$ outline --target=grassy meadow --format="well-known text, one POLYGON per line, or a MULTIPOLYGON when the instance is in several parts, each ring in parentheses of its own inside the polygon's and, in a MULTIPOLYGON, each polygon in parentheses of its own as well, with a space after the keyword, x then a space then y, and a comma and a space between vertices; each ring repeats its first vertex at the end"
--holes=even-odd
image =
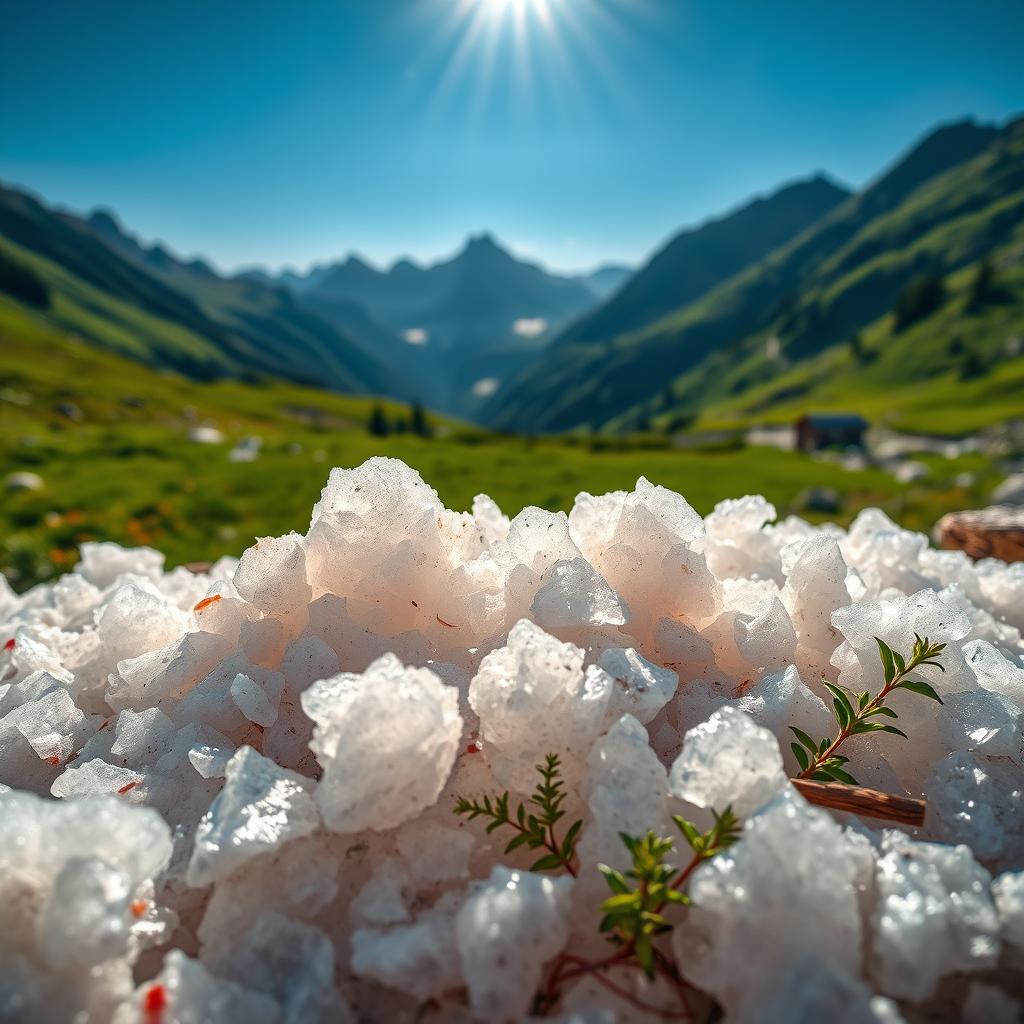
MULTIPOLYGON (((676 450, 666 436, 531 438, 500 436, 450 420, 431 418, 432 438, 403 431, 376 437, 366 428, 375 402, 276 382, 255 385, 225 380, 203 384, 149 368, 64 334, 42 318, 0 298, 0 482, 17 473, 32 472, 43 479, 39 490, 0 490, 0 568, 18 590, 71 568, 80 542, 96 539, 155 546, 166 553, 170 565, 239 553, 258 536, 306 529, 310 510, 332 466, 355 466, 374 454, 398 457, 418 469, 451 508, 468 509, 475 494, 486 491, 511 515, 527 504, 567 510, 580 490, 596 492, 631 487, 640 474, 681 492, 703 514, 723 498, 763 492, 784 514, 800 510, 808 489, 825 486, 837 492, 841 510, 831 518, 846 524, 864 506, 879 505, 909 527, 928 530, 943 511, 980 504, 1000 475, 985 456, 972 455, 953 460, 924 456, 931 469, 928 479, 906 486, 876 467, 854 472, 795 453, 728 443, 713 448, 676 450), (255 462, 231 462, 228 454, 239 441, 255 435, 264 442, 255 462), (224 442, 204 445, 188 438, 198 426, 216 426, 224 442), (955 478, 966 471, 975 477, 970 488, 957 486, 955 478)), ((381 403, 392 426, 408 423, 409 410, 401 404, 381 403)))

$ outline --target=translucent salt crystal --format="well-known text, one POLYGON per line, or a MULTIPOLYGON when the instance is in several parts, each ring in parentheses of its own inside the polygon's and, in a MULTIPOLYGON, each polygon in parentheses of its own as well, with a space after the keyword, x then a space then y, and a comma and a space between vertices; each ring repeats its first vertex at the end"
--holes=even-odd
POLYGON ((165 559, 164 555, 150 548, 142 547, 128 549, 111 542, 86 542, 80 545, 80 560, 74 569, 90 582, 101 589, 111 586, 121 576, 128 573, 151 578, 160 576, 165 559))
POLYGON ((526 793, 533 789, 536 779, 536 765, 548 753, 562 754, 571 772, 573 764, 588 750, 601 731, 613 684, 606 672, 583 674, 583 651, 574 645, 562 643, 528 620, 521 620, 510 631, 506 645, 485 655, 470 685, 469 702, 479 719, 486 755, 499 782, 526 793))
POLYGON ((205 779, 225 777, 228 764, 236 751, 234 747, 213 747, 206 744, 197 744, 188 751, 188 759, 199 774, 205 779))
POLYGON ((600 656, 597 663, 612 679, 614 684, 609 704, 608 715, 614 721, 623 714, 629 714, 645 725, 650 722, 675 694, 679 680, 678 675, 670 669, 662 668, 643 658, 636 650, 629 648, 607 648, 600 656))
POLYGON ((192 632, 164 647, 118 663, 116 676, 111 685, 108 702, 118 710, 127 707, 138 710, 147 707, 153 707, 166 700, 179 700, 229 652, 226 639, 218 635, 202 632, 192 632))
POLYGON ((1013 662, 998 651, 993 645, 982 640, 973 640, 963 646, 963 655, 968 665, 975 675, 980 686, 991 692, 998 693, 1012 701, 1019 709, 1024 710, 1024 667, 1018 662, 1013 662))
POLYGON ((420 914, 414 923, 384 928, 360 928, 353 932, 351 967, 355 974, 373 979, 380 984, 404 993, 422 1001, 459 987, 462 980, 457 949, 453 908, 444 902, 420 914))
POLYGON ((488 495, 478 495, 473 498, 472 513, 474 522, 481 533, 482 539, 489 544, 493 544, 505 540, 508 534, 510 520, 501 511, 498 505, 488 495))
POLYGON ((406 821, 437 800, 457 754, 462 728, 456 689, 444 685, 428 668, 405 668, 394 655, 384 655, 360 675, 346 673, 315 683, 300 696, 303 710, 316 724, 311 746, 325 772, 315 794, 326 826, 334 832, 353 833, 367 828, 388 829, 406 821))
POLYGON ((777 740, 771 732, 759 726, 747 715, 729 705, 713 713, 707 721, 689 730, 684 737, 683 748, 669 773, 672 794, 699 807, 721 811, 730 805, 739 817, 746 816, 765 804, 786 787, 788 782, 777 740))
POLYGON ((277 720, 277 709, 261 686, 249 676, 239 672, 232 681, 229 691, 233 701, 245 717, 256 724, 265 727, 271 727, 277 720))
POLYGON ((62 764, 84 742, 90 730, 86 715, 77 707, 67 690, 58 685, 50 689, 42 695, 17 707, 6 716, 5 723, 18 729, 41 760, 53 759, 62 764))
POLYGON ((624 607, 618 597, 596 571, 582 558, 576 558, 556 562, 546 574, 546 580, 535 596, 531 608, 531 614, 538 624, 546 629, 556 629, 582 625, 623 625, 627 620, 624 607))
POLYGON ((187 631, 188 617, 161 595, 132 584, 127 584, 117 589, 105 602, 96 617, 97 633, 102 644, 102 663, 111 671, 118 662, 170 644, 187 631))
POLYGON ((412 876, 418 883, 431 885, 468 877, 468 864, 476 842, 472 833, 463 829, 447 827, 431 821, 416 821, 403 828, 397 838, 398 849, 412 876))
POLYGON ((1024 779, 1019 768, 1008 762, 977 757, 967 752, 956 752, 938 762, 929 775, 924 789, 928 804, 927 823, 934 836, 946 842, 968 844, 978 857, 988 863, 1007 866, 1017 864, 1024 855, 1024 817, 1020 812, 1024 796, 1024 779))
POLYGON ((51 966, 60 971, 72 966, 89 968, 126 952, 130 925, 128 906, 131 895, 128 880, 123 873, 95 857, 75 857, 68 860, 56 877, 41 913, 40 930, 44 955, 51 966))
POLYGON ((145 775, 138 770, 112 765, 97 758, 84 762, 76 762, 69 766, 54 781, 51 787, 52 796, 66 798, 107 794, 125 796, 144 781, 145 775))
POLYGON ((272 911, 264 911, 256 916, 247 929, 232 942, 215 947, 203 946, 201 957, 214 973, 234 981, 249 990, 262 993, 274 1000, 281 1009, 284 1024, 348 1024, 353 1019, 334 985, 334 948, 322 930, 272 911))
POLYGON ((991 875, 975 861, 968 847, 916 842, 898 833, 888 832, 883 843, 882 854, 877 863, 875 881, 877 900, 871 923, 871 972, 883 993, 919 1003, 931 996, 944 974, 985 970, 995 964, 1000 950, 999 919, 990 893, 991 875))
POLYGON ((170 747, 177 731, 170 719, 157 708, 149 708, 137 713, 127 708, 119 714, 114 726, 114 740, 110 749, 110 756, 126 767, 141 768, 154 764, 170 747))
POLYGON ((748 496, 738 499, 729 499, 719 502, 705 521, 707 536, 706 548, 709 566, 717 578, 744 577, 777 578, 779 572, 779 555, 769 536, 762 529, 764 525, 775 520, 777 512, 774 506, 761 496, 748 496))
POLYGON ((741 841, 701 866, 691 877, 689 892, 694 904, 687 913, 686 927, 673 930, 673 946, 678 963, 685 964, 686 977, 717 997, 729 1011, 744 1004, 748 992, 765 990, 778 975, 811 950, 834 972, 855 976, 860 973, 861 930, 856 888, 857 869, 842 831, 828 812, 811 807, 789 788, 745 822, 741 841))
POLYGON ((407 922, 411 919, 407 903, 412 881, 407 866, 394 856, 382 860, 354 898, 349 909, 349 917, 355 924, 372 925, 389 925, 407 922))
POLYGON ((248 746, 242 746, 227 764, 225 785, 200 823, 188 872, 189 884, 196 886, 206 885, 228 875, 247 861, 315 830, 319 821, 310 781, 278 766, 248 746))
POLYGON ((283 619, 298 615, 305 618, 305 609, 311 598, 311 589, 307 580, 305 554, 301 538, 293 533, 280 538, 261 538, 243 554, 233 579, 233 583, 240 596, 261 610, 283 619))
POLYGON ((1003 940, 1008 948, 1016 954, 1022 966, 1024 966, 1024 870, 1003 873, 993 882, 992 891, 1001 922, 1003 940))
POLYGON ((152 981, 143 983, 128 1003, 121 1005, 112 1024, 150 1024, 154 1014, 144 1008, 155 1000, 149 994, 159 987, 164 1008, 160 1012, 160 1024, 214 1024, 218 1022, 243 1021, 247 1024, 280 1024, 280 1009, 272 999, 258 992, 248 991, 237 983, 217 977, 207 971, 201 962, 187 957, 181 950, 173 949, 165 956, 161 971, 152 981))
POLYGON ((319 832, 287 843, 272 853, 249 861, 244 868, 215 884, 197 933, 204 950, 228 949, 264 910, 273 910, 285 917, 312 922, 338 895, 339 858, 346 855, 319 832))
POLYGON ((1024 716, 1016 704, 1003 694, 979 688, 978 690, 948 695, 944 700, 943 714, 940 720, 940 735, 949 749, 976 751, 989 757, 1004 756, 1020 759, 1022 747, 1021 721, 1024 716))
POLYGON ((572 881, 569 876, 555 878, 517 871, 498 865, 492 869, 489 879, 470 895, 456 917, 456 940, 473 1013, 491 1019, 518 1019, 526 1015, 541 979, 544 964, 562 949, 568 937, 568 915, 572 881))
MULTIPOLYGON (((281 673, 253 663, 244 652, 236 652, 217 665, 185 696, 173 711, 174 720, 180 726, 192 723, 202 723, 226 733, 247 728, 249 719, 240 707, 231 689, 239 673, 245 676, 264 694, 266 702, 276 709, 284 688, 284 678, 281 673)), ((241 699, 250 710, 255 706, 256 697, 247 701, 244 692, 241 699)))
POLYGON ((893 1002, 883 997, 874 996, 865 984, 822 959, 811 948, 798 953, 783 965, 777 975, 768 979, 764 990, 754 989, 744 994, 743 1003, 728 1018, 737 1024, 773 1024, 783 1020, 789 1024, 816 1024, 821 1021, 828 1021, 832 1024, 903 1024, 904 1019, 893 1002))
MULTIPOLYGON (((634 718, 624 714, 595 745, 588 759, 584 788, 589 814, 580 833, 576 849, 580 865, 573 904, 593 916, 607 895, 607 886, 597 869, 599 863, 624 871, 631 867, 631 858, 620 835, 644 835, 650 830, 659 835, 670 835, 674 829, 669 820, 667 772, 650 746, 646 729, 634 718)), ((592 921, 595 936, 599 921, 592 921)))
POLYGON ((281 670, 288 684, 294 692, 300 693, 314 682, 337 674, 341 669, 341 663, 336 653, 318 636, 304 636, 289 644, 281 664, 281 670))

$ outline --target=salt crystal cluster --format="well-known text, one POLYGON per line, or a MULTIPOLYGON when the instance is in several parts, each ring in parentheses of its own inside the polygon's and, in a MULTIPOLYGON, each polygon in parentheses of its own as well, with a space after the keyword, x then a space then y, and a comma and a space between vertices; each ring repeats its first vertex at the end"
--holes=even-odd
POLYGON ((74 573, 19 596, 0 584, 0 1021, 167 1024, 174 1022, 509 1021, 539 1013, 565 1021, 653 1021, 680 1008, 677 988, 621 963, 600 974, 564 971, 556 1005, 544 1001, 554 967, 608 955, 599 906, 610 892, 597 866, 631 867, 619 834, 676 836, 675 864, 689 852, 671 817, 682 814, 704 830, 727 804, 743 821, 738 842, 691 873, 689 907, 671 909, 673 931, 658 947, 702 993, 696 1019, 715 1000, 730 1021, 1017 1020, 1024 988, 1024 568, 936 550, 871 509, 846 530, 785 519, 760 496, 723 501, 704 519, 681 496, 640 478, 634 491, 579 496, 569 515, 528 507, 510 520, 483 495, 466 514, 448 510, 413 469, 389 459, 371 459, 355 470, 333 470, 305 533, 261 539, 236 562, 225 558, 205 574, 165 570, 158 551, 87 543, 74 573), (915 832, 810 806, 788 781, 797 771, 789 725, 821 738, 835 728, 823 676, 857 691, 881 684, 876 636, 906 655, 917 633, 946 644, 940 670, 920 670, 944 704, 899 690, 891 700, 909 737, 857 735, 844 746, 851 774, 874 788, 928 799, 927 824, 915 832), (546 754, 559 755, 567 823, 582 821, 571 873, 530 869, 539 852, 505 846, 515 833, 452 814, 456 797, 529 799, 546 754))

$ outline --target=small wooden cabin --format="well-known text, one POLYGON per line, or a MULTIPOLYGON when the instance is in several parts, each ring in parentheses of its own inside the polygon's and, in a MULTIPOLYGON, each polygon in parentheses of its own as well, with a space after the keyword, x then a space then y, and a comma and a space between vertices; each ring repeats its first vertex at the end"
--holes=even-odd
POLYGON ((858 414, 830 414, 807 414, 802 416, 795 422, 796 446, 801 451, 813 451, 833 446, 848 447, 864 447, 864 436, 869 424, 858 414))

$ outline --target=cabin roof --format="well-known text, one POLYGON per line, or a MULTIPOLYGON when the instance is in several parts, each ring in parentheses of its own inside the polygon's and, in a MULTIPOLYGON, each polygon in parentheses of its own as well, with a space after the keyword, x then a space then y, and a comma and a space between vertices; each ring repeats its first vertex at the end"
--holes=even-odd
POLYGON ((858 414, 850 413, 813 413, 802 416, 797 420, 798 424, 808 424, 814 428, 826 430, 833 429, 866 429, 868 425, 867 421, 858 414))

